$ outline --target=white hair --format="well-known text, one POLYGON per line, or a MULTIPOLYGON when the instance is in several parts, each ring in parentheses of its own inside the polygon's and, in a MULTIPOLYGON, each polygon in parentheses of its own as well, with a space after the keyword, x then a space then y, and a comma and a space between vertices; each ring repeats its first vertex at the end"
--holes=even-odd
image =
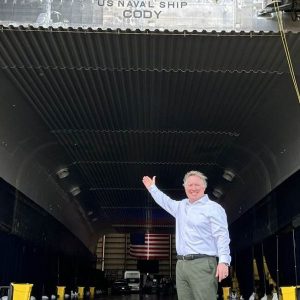
POLYGON ((202 180, 204 188, 206 189, 207 185, 207 177, 202 173, 198 171, 192 171, 194 170, 187 172, 184 177, 183 180, 183 184, 184 186, 187 180, 190 176, 196 176, 200 178, 202 180))

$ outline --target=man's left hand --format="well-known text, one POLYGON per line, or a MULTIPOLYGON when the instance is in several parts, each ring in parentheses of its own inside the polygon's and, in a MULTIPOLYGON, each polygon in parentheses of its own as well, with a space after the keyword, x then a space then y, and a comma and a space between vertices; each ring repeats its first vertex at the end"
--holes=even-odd
POLYGON ((229 273, 229 266, 227 264, 223 263, 220 263, 217 265, 216 276, 217 277, 219 282, 220 282, 224 279, 228 277, 229 273))

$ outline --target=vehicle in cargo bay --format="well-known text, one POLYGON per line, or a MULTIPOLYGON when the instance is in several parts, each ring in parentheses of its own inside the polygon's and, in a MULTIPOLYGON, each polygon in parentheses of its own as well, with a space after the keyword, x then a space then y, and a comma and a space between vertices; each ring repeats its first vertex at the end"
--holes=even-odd
POLYGON ((139 292, 140 290, 140 278, 141 276, 140 271, 125 271, 124 275, 124 279, 126 280, 128 284, 131 289, 132 292, 139 292))
POLYGON ((127 282, 127 280, 123 279, 121 279, 116 281, 112 284, 111 291, 114 294, 125 294, 130 293, 131 289, 127 282))

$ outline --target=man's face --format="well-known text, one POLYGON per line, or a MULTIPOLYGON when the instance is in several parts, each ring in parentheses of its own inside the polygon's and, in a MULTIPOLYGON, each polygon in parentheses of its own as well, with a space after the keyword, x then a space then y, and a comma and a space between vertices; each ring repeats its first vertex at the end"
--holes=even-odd
POLYGON ((184 184, 185 192, 190 202, 193 202, 201 198, 204 194, 205 189, 203 185, 203 181, 197 176, 189 176, 184 184))

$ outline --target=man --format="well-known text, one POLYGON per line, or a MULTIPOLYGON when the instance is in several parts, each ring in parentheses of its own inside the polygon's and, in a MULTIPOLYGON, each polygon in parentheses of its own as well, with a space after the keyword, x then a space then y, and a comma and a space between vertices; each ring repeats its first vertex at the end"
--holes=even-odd
POLYGON ((144 176, 142 181, 156 202, 169 213, 176 218, 176 248, 178 261, 176 267, 176 281, 178 300, 213 300, 217 299, 217 280, 221 281, 228 276, 229 266, 231 260, 229 246, 230 241, 229 237, 226 213, 222 207, 215 202, 210 200, 204 192, 207 186, 206 178, 201 172, 195 171, 190 171, 185 175, 183 184, 187 198, 180 201, 173 200, 158 189, 155 184, 155 177, 144 176))

